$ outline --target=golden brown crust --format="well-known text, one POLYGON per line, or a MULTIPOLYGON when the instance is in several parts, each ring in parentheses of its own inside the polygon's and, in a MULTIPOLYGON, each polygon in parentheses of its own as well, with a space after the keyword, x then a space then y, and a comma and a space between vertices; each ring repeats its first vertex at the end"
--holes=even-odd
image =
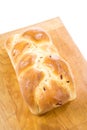
POLYGON ((44 31, 38 30, 34 29, 36 30, 30 30, 24 33, 23 34, 22 36, 30 40, 30 39, 34 42, 36 43, 34 44, 39 44, 43 42, 48 42, 49 40, 49 38, 44 31))
POLYGON ((38 93, 40 93, 39 97, 37 97, 38 103, 37 103, 39 107, 39 113, 43 113, 52 109, 56 107, 58 107, 62 105, 67 102, 70 97, 69 93, 64 89, 61 87, 61 84, 57 84, 56 80, 51 80, 50 83, 50 87, 45 85, 44 87, 43 85, 43 90, 40 90, 40 88, 38 93))
POLYGON ((25 54, 18 63, 17 66, 17 73, 19 74, 25 70, 30 67, 35 63, 36 55, 32 55, 31 53, 29 54, 25 54))
POLYGON ((73 78, 69 65, 59 56, 58 52, 52 42, 50 38, 46 32, 39 29, 32 29, 34 30, 29 30, 19 35, 15 35, 7 41, 6 45, 6 49, 8 53, 15 70, 17 75, 21 90, 22 94, 30 109, 32 113, 37 114, 41 114, 46 112, 54 108, 62 105, 69 101, 74 99, 76 95, 73 78))
POLYGON ((33 110, 37 108, 34 108, 38 106, 37 105, 35 102, 35 90, 37 86, 38 88, 38 86, 43 78, 44 78, 44 73, 40 71, 34 69, 30 69, 30 70, 21 75, 19 81, 22 93, 25 99, 28 104, 33 110))
POLYGON ((71 90, 74 91, 73 82, 73 80, 70 74, 70 73, 69 69, 67 65, 63 60, 59 59, 53 59, 52 56, 48 56, 50 57, 46 57, 44 61, 45 64, 49 67, 50 67, 50 69, 54 70, 52 72, 57 76, 59 76, 60 80, 60 82, 63 81, 63 77, 66 81, 65 80, 66 84, 73 84, 68 87, 71 87, 71 90))
POLYGON ((23 42, 19 42, 15 45, 14 46, 12 50, 12 54, 11 54, 13 58, 14 62, 18 62, 15 60, 19 60, 18 59, 21 54, 21 52, 22 54, 25 48, 30 46, 30 44, 25 41, 21 41, 23 42))

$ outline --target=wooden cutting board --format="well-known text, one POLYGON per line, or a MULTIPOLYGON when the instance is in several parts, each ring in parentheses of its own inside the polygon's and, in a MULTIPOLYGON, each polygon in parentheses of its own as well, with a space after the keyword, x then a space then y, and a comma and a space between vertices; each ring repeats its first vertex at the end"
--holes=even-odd
POLYGON ((87 130, 87 63, 86 61, 75 44, 59 18, 55 18, 38 24, 20 29, 15 31, 9 32, 5 34, 0 35, 0 130, 87 130), (14 70, 6 52, 4 48, 4 44, 9 36, 14 35, 12 34, 18 33, 22 31, 26 31, 32 27, 36 28, 38 27, 42 28, 46 31, 48 32, 52 39, 60 54, 70 65, 72 70, 75 77, 76 88, 77 94, 77 98, 73 101, 59 108, 53 110, 42 116, 38 116, 32 115, 28 109, 28 108, 21 95, 19 86, 16 77, 14 70))

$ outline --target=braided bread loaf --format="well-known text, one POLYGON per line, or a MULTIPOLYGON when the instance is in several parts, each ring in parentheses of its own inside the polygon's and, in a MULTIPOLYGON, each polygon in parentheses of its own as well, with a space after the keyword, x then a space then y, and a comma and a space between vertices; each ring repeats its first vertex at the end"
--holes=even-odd
POLYGON ((64 104, 69 101, 74 99, 76 96, 76 95, 73 78, 72 75, 69 65, 60 57, 56 48, 53 44, 51 39, 48 34, 44 31, 40 29, 32 29, 20 34, 16 34, 12 37, 9 38, 5 44, 5 47, 13 65, 14 69, 15 69, 18 80, 22 94, 29 107, 30 111, 34 114, 42 114, 56 107, 58 107, 64 104))

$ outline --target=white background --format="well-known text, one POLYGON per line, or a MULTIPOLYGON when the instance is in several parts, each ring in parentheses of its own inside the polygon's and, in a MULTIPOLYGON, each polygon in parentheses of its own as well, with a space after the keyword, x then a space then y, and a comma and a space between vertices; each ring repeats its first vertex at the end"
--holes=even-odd
POLYGON ((68 31, 72 37, 78 47, 85 58, 87 61, 87 49, 86 45, 87 41, 87 0, 0 0, 0 34, 3 33, 16 29, 30 25, 46 20, 59 16, 60 16, 68 31))

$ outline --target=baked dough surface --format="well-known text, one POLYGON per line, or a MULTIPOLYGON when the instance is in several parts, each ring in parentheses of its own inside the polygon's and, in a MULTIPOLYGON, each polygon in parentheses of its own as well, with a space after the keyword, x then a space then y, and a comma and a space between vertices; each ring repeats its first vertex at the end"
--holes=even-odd
POLYGON ((73 76, 69 65, 68 64, 63 58, 61 58, 58 52, 58 51, 52 41, 51 38, 44 30, 40 29, 31 29, 27 31, 26 31, 21 34, 16 34, 9 38, 5 44, 5 47, 12 63, 16 73, 21 91, 22 94, 29 107, 30 111, 34 114, 42 114, 56 107, 58 107, 76 98, 76 94, 73 76))

